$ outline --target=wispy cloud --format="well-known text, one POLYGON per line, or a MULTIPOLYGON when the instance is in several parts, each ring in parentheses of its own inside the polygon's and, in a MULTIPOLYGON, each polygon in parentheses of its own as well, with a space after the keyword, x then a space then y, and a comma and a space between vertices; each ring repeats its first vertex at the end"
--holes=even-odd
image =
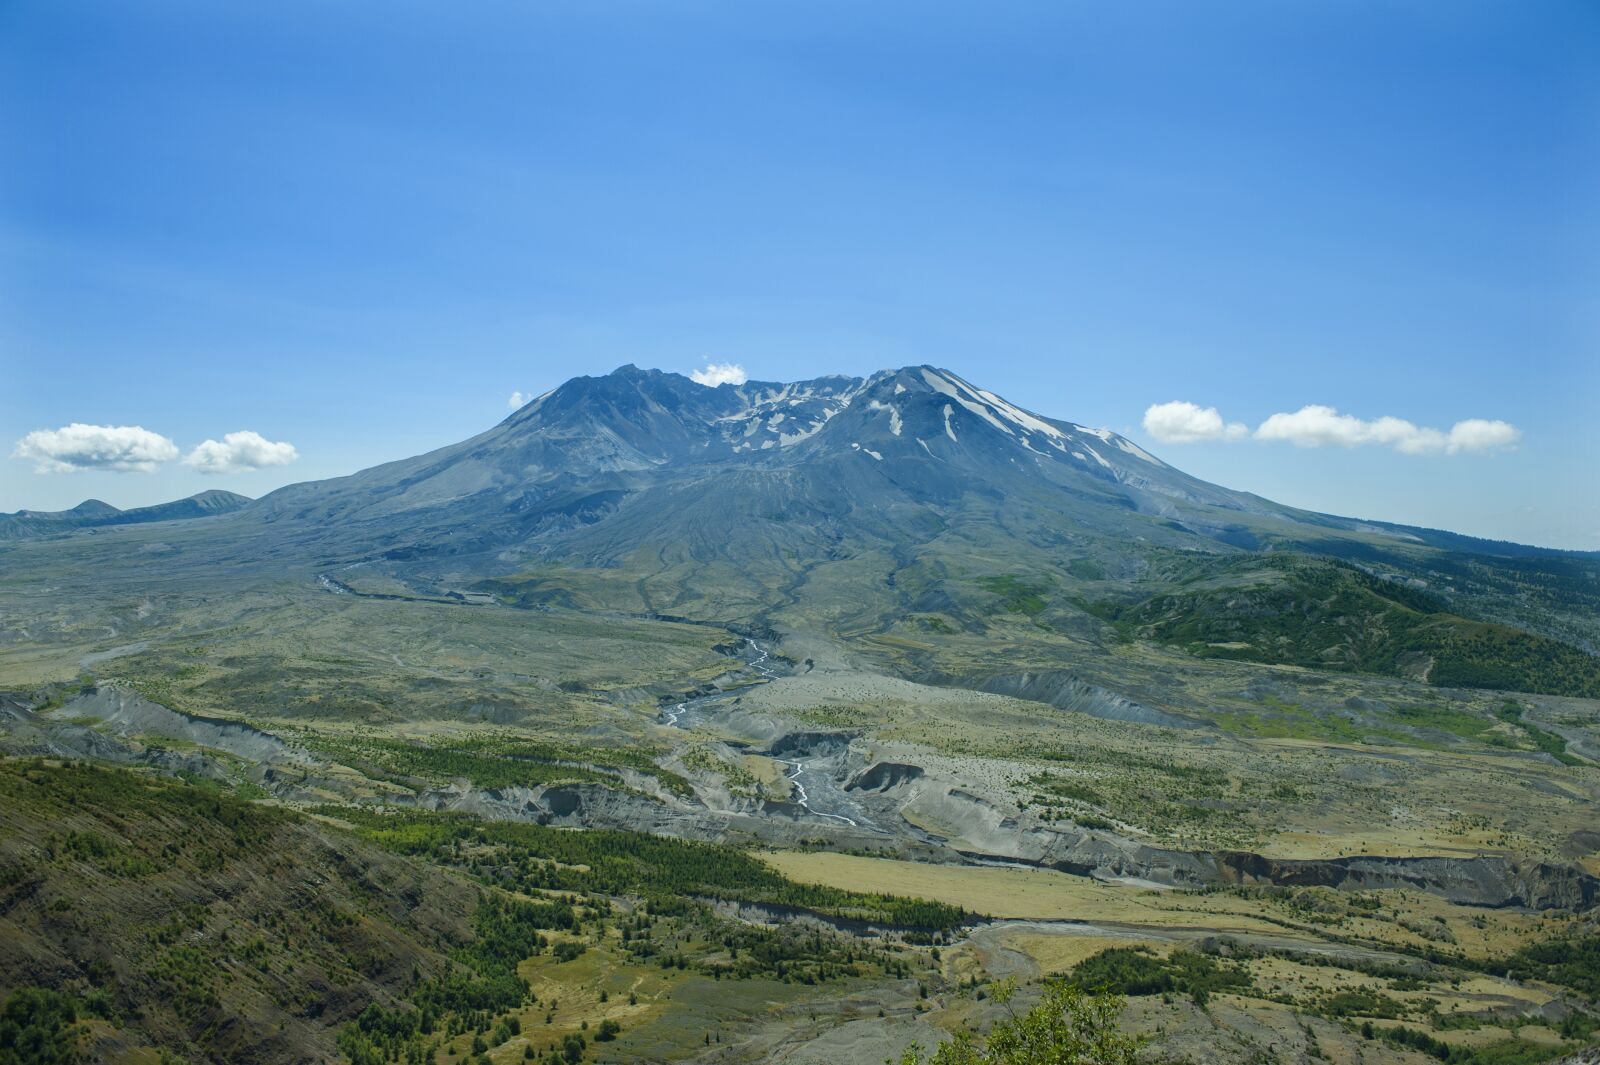
POLYGON ((1216 408, 1202 408, 1190 402, 1176 401, 1149 406, 1144 417, 1145 430, 1164 443, 1186 443, 1241 440, 1252 436, 1257 440, 1289 443, 1303 448, 1328 447, 1386 446, 1409 455, 1444 455, 1493 452, 1513 447, 1520 439, 1521 431, 1507 421, 1475 418, 1458 421, 1447 430, 1419 426, 1407 420, 1390 416, 1368 420, 1339 412, 1331 406, 1312 404, 1295 411, 1272 414, 1252 432, 1241 422, 1226 423, 1216 408))
POLYGON ((1146 430, 1157 440, 1170 443, 1189 443, 1212 440, 1239 439, 1249 435, 1249 428, 1242 423, 1226 423, 1215 407, 1202 408, 1195 404, 1183 401, 1174 401, 1150 406, 1145 413, 1143 423, 1146 430))
POLYGON ((508 407, 514 410, 519 409, 527 403, 532 397, 526 395, 519 390, 512 392, 508 398, 508 407))
POLYGON ((723 384, 742 385, 747 381, 748 375, 741 365, 730 363, 723 364, 709 363, 704 369, 691 372, 690 376, 693 381, 709 387, 716 387, 723 384))
POLYGON ((225 434, 222 440, 207 439, 191 451, 182 461, 203 474, 229 474, 288 464, 299 457, 295 448, 290 443, 268 441, 257 433, 248 430, 225 434))
POLYGON ((149 473, 179 455, 177 444, 166 437, 138 426, 107 426, 73 423, 59 429, 34 431, 21 438, 13 452, 13 457, 33 461, 39 473, 72 472, 91 470, 149 473))

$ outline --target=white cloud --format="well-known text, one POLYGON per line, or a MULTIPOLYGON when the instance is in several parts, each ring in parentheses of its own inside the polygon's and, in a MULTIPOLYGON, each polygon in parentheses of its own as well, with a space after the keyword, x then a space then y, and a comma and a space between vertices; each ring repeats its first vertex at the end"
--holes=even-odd
POLYGON ((1449 435, 1449 447, 1451 451, 1484 452, 1513 447, 1520 439, 1521 433, 1516 427, 1502 420, 1466 419, 1454 424, 1449 435))
POLYGON ((703 370, 692 371, 690 375, 692 380, 704 386, 715 387, 724 384, 742 385, 749 379, 743 366, 731 363, 722 364, 708 363, 703 370))
MULTIPOLYGON (((1334 408, 1323 405, 1307 405, 1294 413, 1274 413, 1258 427, 1255 434, 1258 439, 1273 441, 1286 441, 1300 447, 1342 446, 1351 447, 1370 442, 1374 439, 1374 426, 1350 415, 1340 415, 1334 408)), ((1389 424, 1391 432, 1398 431, 1397 419, 1383 419, 1389 424)))
POLYGON ((514 410, 519 409, 527 403, 533 397, 525 396, 521 391, 513 391, 508 398, 508 404, 509 408, 514 410))
MULTIPOLYGON (((1386 446, 1409 455, 1484 453, 1510 448, 1520 440, 1521 432, 1514 426, 1502 420, 1468 419, 1456 422, 1449 430, 1422 427, 1404 419, 1388 416, 1367 420, 1341 413, 1329 405, 1311 404, 1293 412, 1273 413, 1252 433, 1257 440, 1283 442, 1306 448, 1335 446, 1348 448, 1366 445, 1386 446)), ((1215 407, 1204 408, 1189 402, 1175 401, 1149 406, 1142 421, 1146 432, 1159 441, 1179 444, 1221 440, 1239 440, 1253 435, 1243 423, 1225 421, 1215 407)))
POLYGON ((175 443, 168 438, 138 426, 103 426, 73 423, 59 429, 34 431, 21 438, 13 452, 13 457, 35 461, 37 472, 74 472, 86 470, 106 470, 120 472, 152 472, 160 465, 177 457, 179 452, 175 443))
POLYGON ((1169 443, 1191 443, 1212 440, 1231 440, 1243 438, 1249 434, 1248 427, 1241 423, 1225 423, 1216 407, 1202 408, 1195 404, 1181 401, 1151 405, 1144 414, 1143 426, 1155 439, 1169 443))
POLYGON ((290 443, 269 441, 252 431, 226 433, 222 441, 207 439, 191 451, 182 461, 202 474, 228 474, 287 464, 299 458, 296 450, 290 443))
POLYGON ((1448 431, 1418 426, 1404 419, 1386 416, 1369 421, 1337 412, 1333 407, 1313 404, 1291 413, 1276 413, 1264 421, 1255 432, 1256 439, 1288 442, 1300 447, 1342 446, 1351 447, 1372 444, 1392 447, 1405 454, 1426 455, 1491 452, 1513 446, 1520 438, 1520 431, 1507 422, 1499 420, 1469 419, 1457 422, 1448 431))

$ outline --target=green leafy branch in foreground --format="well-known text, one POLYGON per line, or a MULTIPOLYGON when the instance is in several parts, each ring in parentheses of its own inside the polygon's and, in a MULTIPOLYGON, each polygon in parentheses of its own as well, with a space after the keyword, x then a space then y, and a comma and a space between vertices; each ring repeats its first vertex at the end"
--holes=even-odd
MULTIPOLYGON (((1040 1003, 1022 1015, 1014 1014, 994 1025, 982 1044, 970 1030, 961 1031, 926 1058, 918 1047, 910 1047, 901 1059, 901 1065, 1133 1065, 1142 1041, 1118 1031, 1117 1024, 1124 1002, 1115 994, 1087 992, 1075 985, 1057 982, 1048 986, 1040 1003)), ((993 996, 996 1002, 1008 1007, 1015 988, 1008 983, 997 986, 993 996)))

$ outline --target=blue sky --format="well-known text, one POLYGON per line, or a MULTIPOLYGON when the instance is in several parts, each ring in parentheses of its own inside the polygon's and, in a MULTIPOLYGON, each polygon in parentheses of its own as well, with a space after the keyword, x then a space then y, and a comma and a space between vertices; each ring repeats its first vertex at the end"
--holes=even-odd
POLYGON ((709 361, 739 363, 756 379, 789 379, 931 361, 1045 414, 1122 430, 1193 474, 1301 506, 1559 546, 1600 548, 1600 7, 1576 3, 1039 4, 210 3, 7 0, 0 11, 0 448, 71 423, 144 428, 171 441, 178 456, 247 429, 299 456, 288 464, 217 474, 165 457, 149 472, 35 472, 36 459, 0 457, 0 509, 65 507, 89 495, 130 507, 220 486, 254 495, 291 481, 334 475, 466 437, 505 416, 507 397, 629 362, 686 372, 709 361), (1148 406, 1187 401, 1249 429, 1310 404, 1447 431, 1462 419, 1502 419, 1521 434, 1514 447, 1411 455, 1385 444, 1310 447, 1249 437, 1182 444, 1157 440, 1141 423, 1148 406))

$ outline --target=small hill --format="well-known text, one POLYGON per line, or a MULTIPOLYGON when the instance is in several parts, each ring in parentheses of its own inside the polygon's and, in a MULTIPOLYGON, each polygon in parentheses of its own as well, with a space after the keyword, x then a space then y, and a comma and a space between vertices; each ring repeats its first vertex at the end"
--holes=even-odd
POLYGON ((1441 686, 1482 688, 1600 698, 1600 659, 1562 642, 1509 626, 1459 616, 1441 599, 1402 580, 1386 579, 1339 561, 1283 555, 1197 560, 1173 588, 1119 604, 1101 604, 1096 610, 1126 634, 1179 646, 1198 656, 1409 677, 1441 686))
POLYGON ((223 490, 208 490, 180 500, 145 507, 122 510, 100 500, 90 499, 69 510, 50 512, 24 510, 8 514, 0 514, 0 540, 37 538, 58 535, 78 529, 197 518, 223 514, 237 510, 251 502, 249 497, 223 490))

